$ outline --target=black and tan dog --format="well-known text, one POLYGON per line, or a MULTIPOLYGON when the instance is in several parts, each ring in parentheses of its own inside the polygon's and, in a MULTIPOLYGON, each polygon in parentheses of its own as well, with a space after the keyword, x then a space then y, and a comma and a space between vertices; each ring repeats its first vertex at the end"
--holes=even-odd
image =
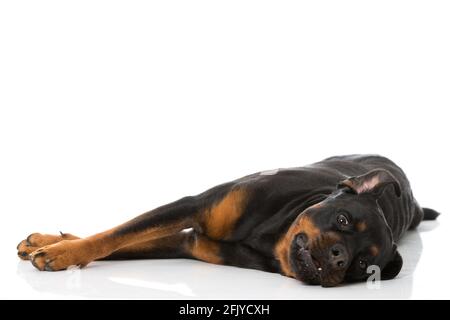
POLYGON ((334 286, 347 281, 359 281, 368 278, 366 270, 369 265, 376 265, 381 269, 381 279, 391 279, 398 274, 402 266, 402 259, 395 244, 407 230, 415 227, 423 220, 435 219, 439 214, 433 210, 421 208, 414 198, 408 181, 402 170, 387 158, 370 155, 350 155, 330 158, 305 167, 260 172, 215 187, 196 196, 186 197, 153 210, 113 229, 83 239, 69 234, 54 235, 32 234, 18 245, 19 258, 28 259, 39 270, 51 271, 62 270, 72 265, 84 266, 95 260, 170 258, 193 258, 208 262, 281 273, 307 283, 334 286))

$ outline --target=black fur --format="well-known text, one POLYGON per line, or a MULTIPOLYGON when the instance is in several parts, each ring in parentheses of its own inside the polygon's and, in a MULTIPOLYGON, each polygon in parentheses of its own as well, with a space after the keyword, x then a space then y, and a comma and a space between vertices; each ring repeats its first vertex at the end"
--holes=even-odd
MULTIPOLYGON (((420 207, 414 197, 407 177, 395 163, 385 157, 374 155, 349 155, 333 157, 302 167, 281 169, 273 172, 258 172, 212 188, 198 195, 186 197, 143 214, 128 222, 106 232, 86 238, 93 245, 82 248, 103 247, 90 260, 109 259, 193 258, 211 262, 278 273, 294 277, 307 283, 334 286, 345 281, 361 281, 368 277, 366 270, 369 265, 376 265, 381 269, 381 279, 392 279, 401 271, 403 261, 397 249, 397 242, 408 229, 415 228, 423 220, 435 220, 439 214, 435 210, 420 207)), ((85 256, 93 256, 90 251, 85 256)), ((39 267, 32 258, 33 265, 39 267)))
POLYGON ((437 218, 440 214, 440 213, 432 209, 427 208, 423 208, 424 216, 423 215, 423 220, 433 220, 437 219, 437 218))
MULTIPOLYGON (((194 229, 185 237, 194 237, 203 233, 202 225, 196 218, 196 214, 220 201, 230 191, 237 188, 245 189, 248 195, 247 204, 242 215, 227 238, 214 240, 220 247, 220 254, 224 264, 273 272, 283 273, 280 262, 274 254, 275 246, 284 235, 297 217, 311 206, 324 200, 329 203, 323 211, 312 216, 313 222, 321 232, 333 231, 340 234, 340 242, 344 243, 352 258, 343 279, 350 281, 365 279, 368 275, 360 271, 356 265, 358 257, 367 256, 367 250, 372 245, 379 247, 379 255, 369 259, 371 264, 378 264, 382 269, 382 279, 388 279, 396 276, 402 265, 401 255, 396 251, 396 243, 407 230, 415 227, 423 220, 435 219, 439 214, 431 209, 422 209, 414 198, 407 177, 397 165, 387 158, 375 155, 350 155, 344 156, 332 157, 308 166, 278 170, 277 174, 268 175, 257 173, 220 185, 196 196, 187 197, 144 214, 119 228, 116 235, 120 236, 144 230, 149 227, 167 225, 181 221, 194 229), (353 231, 342 232, 330 220, 341 209, 351 214, 356 221, 365 221, 369 230, 360 233, 353 231), (364 180, 378 175, 380 182, 373 190, 357 194, 358 187, 364 186, 364 180), (355 190, 345 184, 354 185, 355 190)), ((186 253, 176 249, 176 244, 170 251, 165 248, 141 254, 124 255, 125 258, 186 257, 186 253)), ((300 269, 305 260, 293 255, 291 263, 299 278, 306 282, 317 283, 317 279, 309 281, 308 277, 302 277, 300 269), (295 259, 300 259, 300 265, 296 265, 295 259)), ((337 280, 331 280, 326 285, 335 285, 337 280)), ((316 259, 326 259, 317 254, 316 259)))

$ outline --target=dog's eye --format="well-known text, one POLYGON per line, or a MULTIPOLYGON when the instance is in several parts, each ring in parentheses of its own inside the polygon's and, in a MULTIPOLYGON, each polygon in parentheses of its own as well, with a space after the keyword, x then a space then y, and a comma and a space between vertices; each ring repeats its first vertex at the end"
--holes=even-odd
POLYGON ((364 270, 367 268, 367 262, 364 260, 360 259, 359 262, 359 267, 364 270))
POLYGON ((339 215, 338 215, 337 219, 337 223, 342 226, 347 226, 349 224, 349 220, 348 219, 345 215, 341 214, 339 215))

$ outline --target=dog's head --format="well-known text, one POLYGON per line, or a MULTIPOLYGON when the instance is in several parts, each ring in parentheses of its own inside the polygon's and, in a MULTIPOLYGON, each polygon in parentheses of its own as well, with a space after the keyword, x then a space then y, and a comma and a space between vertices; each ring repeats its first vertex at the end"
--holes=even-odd
POLYGON ((377 169, 363 175, 346 179, 339 184, 335 192, 323 201, 308 208, 300 214, 290 228, 287 234, 289 240, 288 263, 295 277, 303 282, 325 286, 335 286, 343 282, 362 281, 368 278, 367 268, 371 265, 377 265, 381 271, 381 279, 392 279, 400 272, 402 265, 402 259, 393 240, 392 232, 377 201, 387 187, 393 187, 395 194, 399 197, 401 192, 399 183, 387 170, 377 169))

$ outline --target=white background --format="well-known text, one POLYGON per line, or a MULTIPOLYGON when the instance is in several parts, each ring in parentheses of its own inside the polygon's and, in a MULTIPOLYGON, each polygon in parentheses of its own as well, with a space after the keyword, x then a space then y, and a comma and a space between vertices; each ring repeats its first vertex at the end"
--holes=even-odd
POLYGON ((1 1, 0 6, 0 194, 1 235, 0 298, 222 298, 450 298, 448 271, 449 206, 448 201, 449 162, 450 50, 450 4, 446 1, 236 1, 1 1), (348 153, 379 153, 392 158, 407 172, 418 201, 443 213, 438 222, 428 222, 406 237, 399 247, 406 264, 398 279, 382 283, 380 290, 369 290, 362 284, 330 289, 308 286, 280 275, 184 260, 168 260, 94 263, 79 272, 42 273, 16 257, 16 244, 32 232, 56 233, 60 230, 84 236, 110 228, 152 208, 189 194, 196 194, 212 186, 259 170, 308 164, 328 156, 348 153))

